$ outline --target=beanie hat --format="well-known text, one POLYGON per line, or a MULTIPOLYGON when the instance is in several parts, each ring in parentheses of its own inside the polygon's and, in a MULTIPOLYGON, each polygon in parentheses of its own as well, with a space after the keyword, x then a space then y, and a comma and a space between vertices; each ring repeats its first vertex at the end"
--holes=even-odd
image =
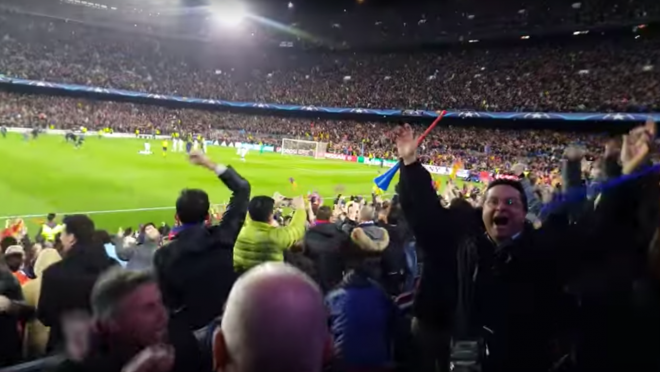
POLYGON ((490 182, 487 188, 487 191, 496 186, 503 185, 509 186, 516 189, 520 194, 520 198, 523 205, 524 211, 527 212, 528 210, 528 202, 526 194, 524 189, 520 181, 515 180, 506 178, 500 178, 490 182))

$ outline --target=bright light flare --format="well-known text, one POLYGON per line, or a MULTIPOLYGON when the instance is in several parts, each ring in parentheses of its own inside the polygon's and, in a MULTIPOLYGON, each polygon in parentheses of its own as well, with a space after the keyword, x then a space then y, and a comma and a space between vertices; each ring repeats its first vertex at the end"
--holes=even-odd
POLYGON ((217 22, 223 26, 232 28, 239 26, 243 22, 246 17, 246 12, 241 6, 237 5, 227 5, 214 9, 214 17, 217 22))

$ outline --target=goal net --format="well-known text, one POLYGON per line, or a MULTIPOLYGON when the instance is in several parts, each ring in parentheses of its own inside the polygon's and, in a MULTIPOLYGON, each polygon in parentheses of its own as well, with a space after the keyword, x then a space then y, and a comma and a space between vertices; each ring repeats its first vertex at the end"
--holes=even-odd
POLYGON ((281 153, 284 155, 295 155, 313 157, 317 159, 324 159, 327 147, 327 143, 321 142, 300 140, 290 139, 283 139, 282 142, 281 153))

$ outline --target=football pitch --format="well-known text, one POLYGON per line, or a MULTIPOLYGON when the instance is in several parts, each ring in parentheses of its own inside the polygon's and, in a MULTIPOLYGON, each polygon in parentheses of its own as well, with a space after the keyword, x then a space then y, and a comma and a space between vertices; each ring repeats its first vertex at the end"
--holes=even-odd
MULTIPOLYGON (((64 214, 83 213, 90 214, 98 227, 114 232, 119 227, 136 227, 142 223, 173 223, 175 202, 182 188, 201 188, 209 194, 212 204, 226 204, 231 193, 215 175, 207 170, 190 164, 185 153, 169 153, 162 155, 160 140, 150 140, 153 155, 140 155, 145 140, 88 137, 81 149, 75 149, 73 145, 65 142, 63 136, 43 135, 36 140, 24 141, 20 134, 9 134, 6 139, 0 138, 0 223, 14 216, 23 217, 32 235, 48 213, 57 213, 60 219, 64 214)), ((344 195, 359 195, 368 196, 372 193, 373 179, 383 171, 379 167, 331 160, 318 160, 311 158, 249 151, 245 163, 241 161, 235 149, 209 146, 207 155, 216 162, 231 165, 252 185, 252 196, 261 195, 272 196, 276 191, 288 196, 303 195, 315 191, 323 196, 325 203, 331 203, 340 189, 344 195), (297 184, 295 191, 288 178, 293 178, 297 184)), ((395 180, 389 191, 393 192, 395 180)))

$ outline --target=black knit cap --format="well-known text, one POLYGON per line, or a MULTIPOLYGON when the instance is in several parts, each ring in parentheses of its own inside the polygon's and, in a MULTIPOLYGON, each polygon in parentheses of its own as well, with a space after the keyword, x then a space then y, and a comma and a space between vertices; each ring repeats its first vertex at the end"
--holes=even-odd
POLYGON ((527 212, 528 210, 528 200, 521 182, 512 179, 500 178, 502 179, 497 179, 489 183, 488 188, 487 186, 487 191, 496 186, 500 185, 504 185, 512 187, 516 189, 520 194, 520 198, 523 205, 524 211, 527 212))

